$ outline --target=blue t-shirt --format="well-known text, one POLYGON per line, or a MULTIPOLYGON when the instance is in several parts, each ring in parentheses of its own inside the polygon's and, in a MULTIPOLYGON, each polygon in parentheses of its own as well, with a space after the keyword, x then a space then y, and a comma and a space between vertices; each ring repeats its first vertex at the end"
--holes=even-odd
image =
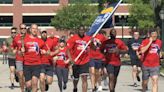
POLYGON ((133 48, 136 49, 138 49, 139 48, 142 41, 141 39, 135 39, 133 38, 128 41, 129 54, 131 59, 138 59, 135 49, 134 51, 133 48))

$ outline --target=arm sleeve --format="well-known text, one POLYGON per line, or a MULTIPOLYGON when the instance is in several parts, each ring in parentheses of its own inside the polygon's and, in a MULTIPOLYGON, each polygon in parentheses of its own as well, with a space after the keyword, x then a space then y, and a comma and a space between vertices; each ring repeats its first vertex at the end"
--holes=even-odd
POLYGON ((128 50, 128 48, 123 41, 120 40, 120 48, 118 49, 124 50, 128 50))
POLYGON ((45 44, 43 40, 39 39, 39 48, 42 49, 43 48, 45 44))
POLYGON ((72 49, 74 45, 74 37, 70 37, 72 38, 68 39, 67 43, 67 47, 70 49, 72 49))
POLYGON ((164 42, 160 41, 159 46, 161 49, 162 47, 162 43, 164 42))
POLYGON ((150 42, 146 40, 143 40, 141 43, 140 47, 139 48, 140 50, 143 46, 144 47, 150 42))
POLYGON ((16 39, 14 38, 11 44, 12 49, 13 48, 16 48, 17 44, 16 43, 16 39))

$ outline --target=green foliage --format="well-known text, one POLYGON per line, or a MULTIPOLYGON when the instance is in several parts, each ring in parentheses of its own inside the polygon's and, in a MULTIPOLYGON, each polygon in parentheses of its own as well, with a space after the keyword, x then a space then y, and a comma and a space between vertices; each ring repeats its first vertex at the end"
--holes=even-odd
POLYGON ((151 27, 154 27, 155 25, 155 19, 154 15, 155 17, 154 11, 151 5, 149 4, 151 3, 148 3, 149 0, 147 0, 147 3, 145 0, 133 0, 133 2, 131 2, 132 4, 130 8, 130 18, 128 20, 132 27, 133 25, 138 26, 139 29, 147 29, 151 27))
POLYGON ((71 4, 67 6, 62 8, 62 9, 57 12, 57 16, 56 14, 53 19, 51 21, 51 25, 58 29, 74 30, 78 29, 81 25, 89 27, 90 25, 91 27, 91 25, 98 14, 98 11, 97 6, 90 5, 88 4, 81 3, 77 3, 75 4, 71 4))

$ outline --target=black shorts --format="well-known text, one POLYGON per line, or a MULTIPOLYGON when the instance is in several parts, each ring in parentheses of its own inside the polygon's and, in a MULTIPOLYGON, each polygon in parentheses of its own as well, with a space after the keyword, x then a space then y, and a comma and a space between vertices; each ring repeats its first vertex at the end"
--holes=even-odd
POLYGON ((94 67, 96 69, 101 69, 102 67, 102 60, 91 59, 89 63, 89 67, 94 67))
POLYGON ((12 66, 16 66, 16 60, 12 58, 8 58, 8 63, 9 61, 8 65, 9 63, 9 67, 12 66))
POLYGON ((41 67, 40 65, 24 65, 23 70, 25 78, 25 80, 26 82, 32 79, 33 75, 34 76, 38 78, 40 77, 41 67))
POLYGON ((42 64, 41 67, 41 73, 43 73, 49 76, 53 77, 53 66, 52 65, 42 64))
POLYGON ((131 62, 132 66, 136 65, 137 67, 141 67, 141 61, 138 59, 131 59, 131 62))
POLYGON ((79 79, 80 75, 89 75, 89 63, 87 63, 83 65, 73 65, 72 67, 73 71, 73 75, 75 79, 79 79))
POLYGON ((106 62, 102 61, 102 69, 106 68, 106 67, 108 64, 106 62))
POLYGON ((120 66, 116 66, 109 64, 107 65, 106 66, 106 67, 108 74, 113 74, 116 78, 118 75, 120 70, 120 66))

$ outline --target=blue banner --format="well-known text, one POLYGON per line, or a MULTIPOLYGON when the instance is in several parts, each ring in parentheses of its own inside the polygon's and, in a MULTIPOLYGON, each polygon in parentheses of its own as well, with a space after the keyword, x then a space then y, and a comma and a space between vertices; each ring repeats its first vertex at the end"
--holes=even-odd
POLYGON ((108 28, 112 26, 112 16, 115 11, 120 3, 121 3, 122 0, 120 0, 120 1, 109 5, 108 8, 107 8, 103 10, 102 11, 100 15, 96 18, 94 22, 91 26, 89 31, 85 33, 90 36, 96 33, 96 32, 99 33, 96 31, 100 31, 102 27, 103 28, 108 28))

